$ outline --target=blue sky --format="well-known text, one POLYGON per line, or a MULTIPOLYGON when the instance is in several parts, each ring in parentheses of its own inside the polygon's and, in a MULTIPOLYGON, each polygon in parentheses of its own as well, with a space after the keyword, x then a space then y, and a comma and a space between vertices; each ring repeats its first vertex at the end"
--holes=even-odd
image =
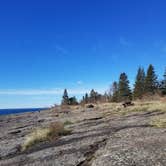
POLYGON ((0 108, 23 107, 39 107, 48 106, 60 102, 61 96, 64 88, 68 88, 71 95, 75 95, 79 97, 85 92, 93 88, 100 92, 104 92, 114 80, 118 80, 119 74, 124 71, 128 74, 132 86, 135 77, 136 71, 139 65, 146 67, 151 63, 154 64, 156 71, 160 79, 164 71, 166 59, 166 12, 165 8, 166 4, 165 0, 69 0, 52 0, 43 1, 31 0, 27 1, 9 0, 1 2, 0 9, 0 74, 1 78, 0 85, 0 108))

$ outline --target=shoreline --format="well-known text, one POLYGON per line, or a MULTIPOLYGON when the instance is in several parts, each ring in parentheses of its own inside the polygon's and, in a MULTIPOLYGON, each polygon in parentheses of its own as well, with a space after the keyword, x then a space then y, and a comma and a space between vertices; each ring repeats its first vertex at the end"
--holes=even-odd
POLYGON ((30 113, 44 111, 50 109, 48 108, 8 108, 10 109, 6 108, 8 109, 0 109, 0 116, 9 115, 19 114, 26 113, 30 113))

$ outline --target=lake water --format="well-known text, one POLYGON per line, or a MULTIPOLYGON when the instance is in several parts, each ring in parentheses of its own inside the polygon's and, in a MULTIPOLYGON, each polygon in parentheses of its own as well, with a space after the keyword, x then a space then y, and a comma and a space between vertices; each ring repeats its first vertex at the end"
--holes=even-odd
POLYGON ((0 115, 14 114, 18 113, 31 112, 40 111, 48 109, 46 108, 20 108, 18 109, 0 109, 0 115))

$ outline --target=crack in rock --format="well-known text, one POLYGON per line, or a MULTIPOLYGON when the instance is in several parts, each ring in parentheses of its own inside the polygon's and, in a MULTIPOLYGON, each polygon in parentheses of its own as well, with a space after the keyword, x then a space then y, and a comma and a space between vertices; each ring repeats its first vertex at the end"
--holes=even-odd
POLYGON ((106 145, 107 139, 107 138, 104 139, 91 145, 90 144, 90 148, 88 152, 86 152, 84 156, 86 157, 85 160, 82 161, 75 166, 90 166, 92 161, 95 157, 95 152, 100 148, 106 145))

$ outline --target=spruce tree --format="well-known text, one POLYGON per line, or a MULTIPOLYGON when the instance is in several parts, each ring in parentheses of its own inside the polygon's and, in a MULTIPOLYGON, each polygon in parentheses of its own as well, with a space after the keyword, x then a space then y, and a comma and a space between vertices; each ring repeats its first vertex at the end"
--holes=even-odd
POLYGON ((83 104, 85 104, 85 96, 83 96, 81 102, 83 104))
POLYGON ((89 102, 89 98, 87 92, 85 95, 84 102, 85 100, 85 104, 87 104, 89 102))
POLYGON ((133 94, 134 98, 135 99, 139 98, 140 99, 143 97, 145 89, 145 73, 143 68, 139 67, 136 78, 134 86, 134 90, 133 94))
POLYGON ((95 103, 97 99, 97 92, 93 91, 95 90, 93 88, 90 93, 90 102, 95 103))
POLYGON ((68 105, 69 103, 69 99, 67 89, 65 89, 64 92, 62 99, 62 105, 68 105))
POLYGON ((78 103, 78 102, 75 96, 71 97, 68 99, 69 105, 77 105, 78 103))
POLYGON ((166 95, 166 68, 163 76, 164 78, 161 84, 161 91, 162 95, 166 95))
POLYGON ((112 85, 112 100, 110 101, 114 102, 118 102, 119 92, 118 88, 118 84, 115 80, 112 85))
POLYGON ((129 85, 129 81, 127 76, 126 73, 121 73, 119 80, 119 85, 118 83, 119 87, 119 91, 118 89, 119 93, 119 101, 127 101, 132 99, 132 96, 131 91, 129 85))
POLYGON ((157 76, 156 76, 154 68, 152 64, 150 64, 148 68, 145 80, 145 92, 148 94, 154 94, 156 91, 158 87, 157 76))

